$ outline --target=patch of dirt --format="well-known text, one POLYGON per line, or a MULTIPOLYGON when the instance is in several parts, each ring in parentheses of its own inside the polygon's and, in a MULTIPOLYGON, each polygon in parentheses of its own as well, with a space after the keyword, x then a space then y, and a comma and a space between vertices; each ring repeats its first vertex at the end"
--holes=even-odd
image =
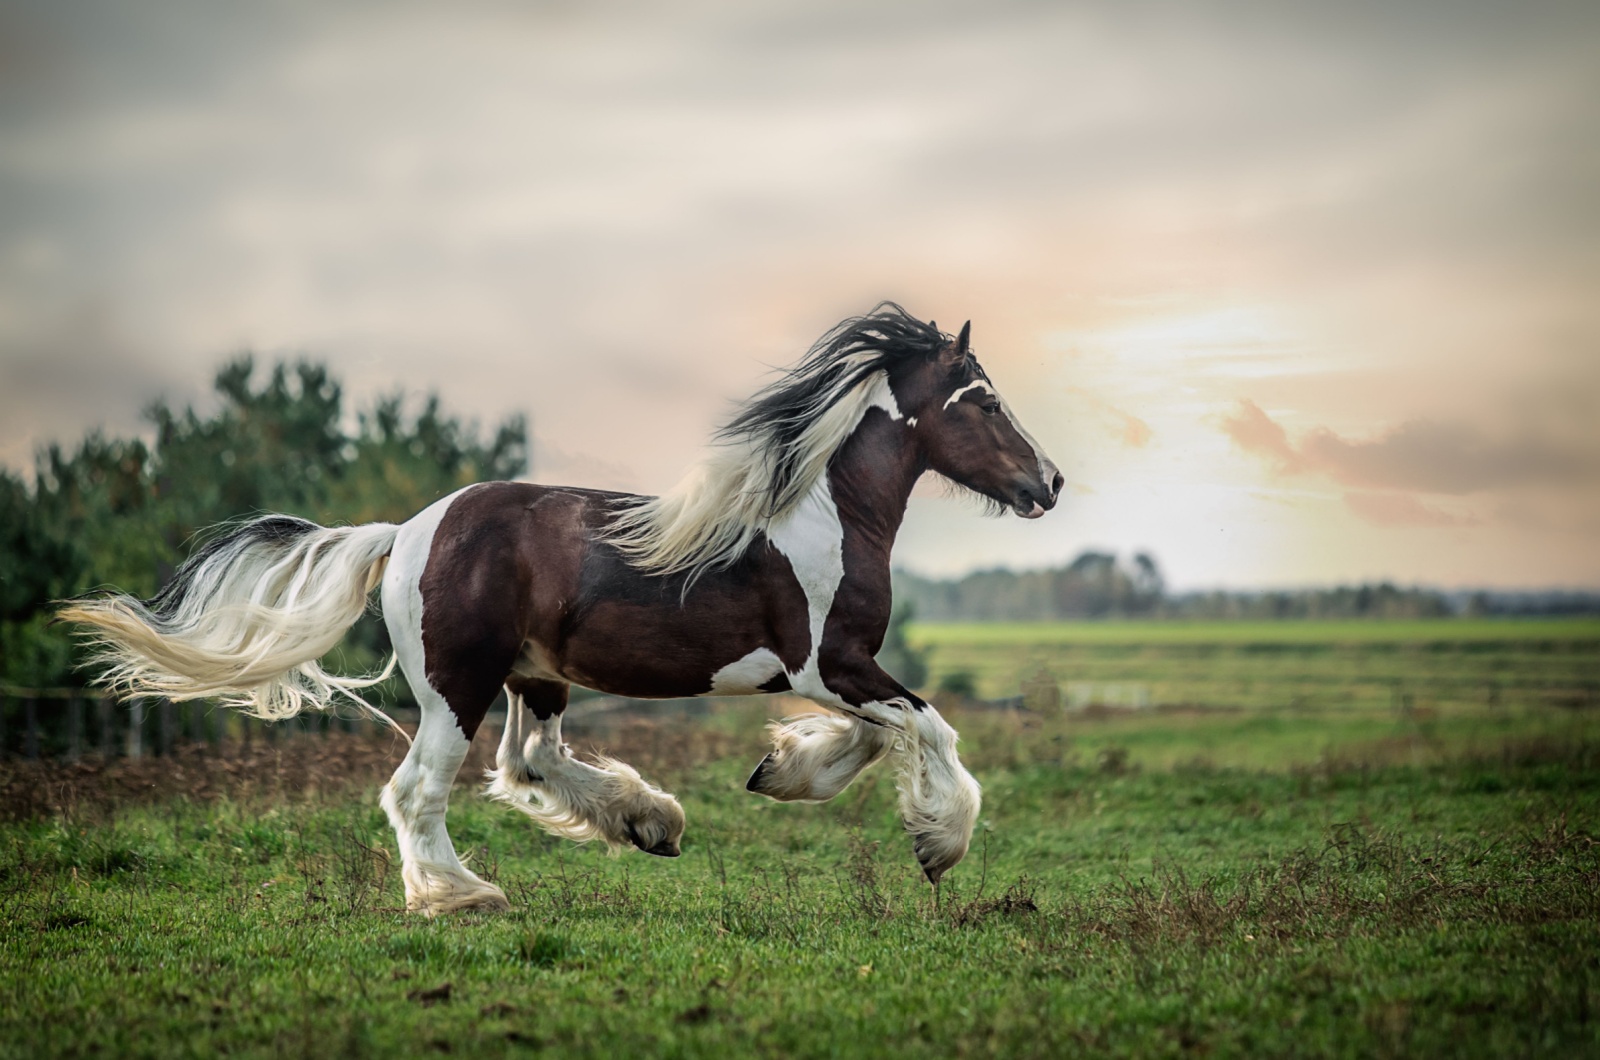
POLYGON ((397 737, 333 733, 317 736, 301 736, 278 743, 184 745, 168 756, 133 759, 87 756, 75 762, 11 760, 0 762, 0 818, 16 820, 99 811, 122 805, 157 802, 179 797, 208 802, 219 798, 276 797, 295 800, 380 782, 402 761, 407 745, 397 737))
MULTIPOLYGON (((0 820, 21 820, 106 811, 120 805, 155 803, 177 798, 206 802, 218 799, 274 798, 296 801, 384 784, 408 751, 407 742, 391 732, 331 733, 299 734, 272 741, 258 736, 250 743, 182 744, 165 756, 134 759, 88 755, 76 761, 0 759, 0 820)), ((617 713, 585 719, 581 704, 575 704, 568 725, 567 741, 582 758, 602 753, 629 763, 659 783, 663 776, 745 751, 759 759, 753 731, 740 735, 697 718, 671 715, 656 717, 617 713)), ((497 718, 480 728, 458 777, 458 784, 478 785, 485 770, 492 767, 501 732, 497 718)))

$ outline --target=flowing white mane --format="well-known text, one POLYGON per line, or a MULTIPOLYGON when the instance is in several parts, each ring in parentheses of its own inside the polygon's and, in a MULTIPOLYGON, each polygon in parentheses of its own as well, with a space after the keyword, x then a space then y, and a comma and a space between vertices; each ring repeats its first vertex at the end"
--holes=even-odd
POLYGON ((606 537, 638 568, 662 574, 697 571, 726 566, 743 554, 758 534, 808 494, 825 472, 830 458, 855 429, 868 408, 877 403, 898 413, 884 373, 880 368, 833 401, 798 440, 795 472, 779 503, 775 503, 777 462, 770 448, 749 436, 717 437, 708 453, 672 488, 660 496, 647 499, 619 513, 606 537))
POLYGON ((677 485, 659 497, 646 498, 619 510, 605 536, 638 569, 665 575, 686 573, 692 578, 709 569, 725 567, 743 555, 759 533, 788 512, 818 484, 832 457, 874 404, 898 418, 900 413, 888 383, 888 366, 904 357, 929 354, 950 340, 933 325, 916 321, 897 306, 884 306, 870 316, 845 321, 822 339, 794 369, 750 399, 731 423, 716 434, 710 450, 677 485))

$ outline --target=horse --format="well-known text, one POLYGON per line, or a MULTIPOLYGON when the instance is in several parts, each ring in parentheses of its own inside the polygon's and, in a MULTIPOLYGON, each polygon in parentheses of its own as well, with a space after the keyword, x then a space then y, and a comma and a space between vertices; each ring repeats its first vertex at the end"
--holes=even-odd
POLYGON ((115 695, 215 699, 261 718, 282 719, 347 698, 369 708, 359 693, 387 677, 397 662, 422 711, 409 751, 380 795, 401 853, 407 909, 427 913, 510 909, 503 891, 462 865, 446 829, 447 800, 472 738, 503 687, 508 715, 485 792, 558 836, 676 858, 687 820, 677 800, 614 759, 579 760, 561 739, 561 723, 572 684, 634 699, 749 695, 790 690, 825 709, 769 725, 773 748, 749 775, 747 790, 783 802, 826 802, 883 757, 896 763, 899 813, 922 871, 933 885, 965 856, 980 807, 980 786, 957 758, 957 733, 933 707, 876 664, 891 611, 890 553, 915 482, 930 471, 975 494, 995 513, 1037 518, 1056 505, 1064 479, 1003 400, 970 347, 970 320, 954 338, 890 302, 833 327, 795 364, 739 406, 697 465, 672 489, 657 497, 511 481, 475 483, 437 501, 407 521, 331 528, 281 514, 230 525, 199 548, 149 601, 116 592, 72 601, 60 617, 80 625, 115 695), (345 678, 318 664, 362 613, 376 587, 395 655, 378 676, 345 678))

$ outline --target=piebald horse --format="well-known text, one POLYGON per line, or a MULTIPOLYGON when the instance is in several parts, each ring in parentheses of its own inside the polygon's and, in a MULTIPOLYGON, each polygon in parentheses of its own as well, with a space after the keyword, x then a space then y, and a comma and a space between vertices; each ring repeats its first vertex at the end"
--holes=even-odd
POLYGON ((487 792, 559 836, 676 857, 686 820, 679 803, 616 760, 580 761, 563 744, 560 724, 572 683, 628 698, 730 696, 791 690, 827 709, 772 725, 773 747, 748 779, 748 790, 781 801, 828 801, 885 755, 898 766, 899 810, 925 876, 934 883, 965 856, 980 806, 979 786, 956 757, 957 734, 936 710, 875 664, 891 610, 890 552, 915 482, 930 470, 1023 518, 1036 518, 1055 505, 1064 479, 1008 409, 969 347, 970 322, 953 338, 887 303, 830 331, 792 368, 747 401, 716 437, 708 455, 678 486, 658 498, 515 482, 482 482, 445 497, 404 523, 331 528, 279 514, 236 525, 198 550, 158 595, 146 602, 120 593, 77 601, 62 616, 88 627, 111 688, 125 696, 210 697, 270 720, 328 706, 382 679, 337 677, 318 666, 381 585, 382 615, 422 716, 410 750, 381 795, 400 847, 408 909, 431 913, 509 908, 503 891, 464 867, 445 828, 448 796, 470 742, 502 686, 510 707, 487 792))

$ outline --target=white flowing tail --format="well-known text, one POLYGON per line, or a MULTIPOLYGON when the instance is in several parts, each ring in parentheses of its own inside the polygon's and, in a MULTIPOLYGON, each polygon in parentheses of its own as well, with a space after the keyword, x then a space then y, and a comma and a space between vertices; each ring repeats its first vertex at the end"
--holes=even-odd
POLYGON ((170 583, 148 602, 122 593, 81 600, 64 608, 59 618, 91 627, 85 638, 96 647, 95 660, 108 666, 103 683, 122 697, 147 695, 179 700, 212 698, 257 717, 278 721, 309 709, 327 709, 340 694, 388 724, 393 722, 358 696, 359 691, 385 680, 394 667, 393 659, 381 674, 360 679, 330 675, 318 663, 364 612, 369 592, 378 584, 399 527, 384 523, 331 529, 291 516, 273 515, 247 522, 209 541, 179 569, 170 583))

